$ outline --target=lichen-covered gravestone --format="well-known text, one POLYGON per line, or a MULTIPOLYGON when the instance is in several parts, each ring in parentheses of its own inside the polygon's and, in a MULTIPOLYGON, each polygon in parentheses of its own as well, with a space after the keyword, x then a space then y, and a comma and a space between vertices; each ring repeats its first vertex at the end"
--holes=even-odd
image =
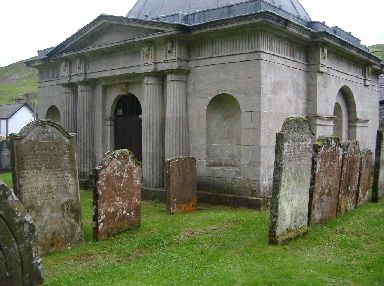
POLYGON ((140 226, 141 220, 141 200, 142 170, 140 164, 129 150, 118 150, 116 151, 107 153, 103 160, 94 170, 94 204, 93 231, 94 239, 99 240, 104 240, 116 234, 121 233, 131 228, 140 226))
POLYGON ((9 286, 30 286, 42 284, 43 280, 41 261, 38 254, 38 248, 36 241, 35 227, 30 216, 27 212, 24 207, 12 191, 0 181, 0 285, 9 286))
POLYGON ((191 157, 178 157, 166 161, 166 178, 167 200, 168 211, 172 214, 197 211, 197 190, 196 167, 196 159, 191 157))
POLYGON ((306 119, 298 117, 296 118, 288 118, 284 123, 281 132, 276 134, 275 161, 271 213, 270 221, 269 242, 273 244, 281 243, 302 235, 306 233, 308 229, 308 214, 309 192, 311 176, 313 135, 310 129, 310 125, 306 119))
POLYGON ((83 242, 82 216, 79 197, 79 190, 76 160, 76 142, 75 135, 70 134, 55 122, 47 120, 41 120, 32 122, 22 129, 20 133, 11 135, 11 148, 13 167, 13 178, 15 193, 24 205, 32 217, 36 226, 39 245, 43 254, 58 250, 63 250, 77 245, 83 242))
POLYGON ((378 202, 380 198, 384 197, 384 137, 384 133, 382 130, 378 130, 377 133, 376 146, 375 153, 374 172, 372 190, 372 202, 378 202))
POLYGON ((339 142, 339 139, 335 137, 321 137, 314 143, 314 152, 312 170, 312 176, 310 192, 309 217, 309 224, 312 225, 325 222, 331 219, 336 218, 341 174, 342 166, 342 160, 343 152, 339 142))
POLYGON ((343 164, 341 178, 339 194, 338 207, 338 215, 343 215, 343 214, 356 208, 356 203, 358 187, 359 172, 360 160, 360 150, 358 141, 349 141, 342 144, 343 152, 343 164))
POLYGON ((369 197, 369 190, 371 178, 372 171, 373 155, 371 151, 369 150, 363 150, 360 155, 359 182, 358 187, 357 206, 360 206, 365 204, 368 203, 369 197))

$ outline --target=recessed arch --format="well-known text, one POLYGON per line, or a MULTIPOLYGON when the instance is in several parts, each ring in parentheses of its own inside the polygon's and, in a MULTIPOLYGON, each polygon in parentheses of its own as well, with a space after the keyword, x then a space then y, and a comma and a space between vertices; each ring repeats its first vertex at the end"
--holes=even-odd
POLYGON ((48 119, 49 119, 58 123, 61 124, 61 115, 59 110, 55 105, 51 105, 47 110, 45 118, 48 119))
POLYGON ((335 116, 333 132, 335 136, 338 136, 343 142, 349 140, 356 140, 356 129, 355 125, 357 118, 356 107, 356 103, 353 94, 351 90, 348 86, 343 86, 338 92, 335 103, 334 108, 334 116, 335 116))

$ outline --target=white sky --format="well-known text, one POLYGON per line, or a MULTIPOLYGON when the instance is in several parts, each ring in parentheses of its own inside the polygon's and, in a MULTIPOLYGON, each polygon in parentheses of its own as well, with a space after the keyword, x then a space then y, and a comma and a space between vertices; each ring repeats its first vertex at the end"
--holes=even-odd
MULTIPOLYGON (((119 16, 125 16, 137 0, 65 0, 61 1, 43 0, 3 0, 0 5, 0 67, 35 56, 39 50, 58 45, 60 43, 97 17, 101 13, 119 16)), ((384 42, 384 0, 376 0, 354 1, 348 0, 299 0, 309 14, 312 20, 325 21, 328 26, 338 26, 362 40, 363 44, 370 45, 384 42)))

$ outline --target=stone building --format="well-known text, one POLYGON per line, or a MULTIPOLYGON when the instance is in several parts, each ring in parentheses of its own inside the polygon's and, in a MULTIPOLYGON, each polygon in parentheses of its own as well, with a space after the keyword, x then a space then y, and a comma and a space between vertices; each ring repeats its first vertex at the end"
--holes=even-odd
POLYGON ((39 69, 39 117, 46 117, 62 123, 69 131, 77 133, 80 177, 85 178, 108 150, 127 148, 133 151, 143 164, 144 186, 148 189, 161 189, 164 185, 164 160, 176 156, 190 155, 197 158, 198 190, 222 198, 228 195, 250 198, 267 198, 271 193, 274 158, 275 133, 279 131, 285 118, 291 116, 303 116, 309 119, 316 136, 336 134, 344 139, 358 139, 363 148, 374 149, 376 131, 378 127, 379 92, 378 83, 382 67, 378 58, 373 55, 352 35, 337 27, 329 27, 320 22, 314 22, 297 0, 204 0, 139 0, 125 18, 103 14, 56 47, 39 52, 39 59, 28 61, 29 66, 39 69))

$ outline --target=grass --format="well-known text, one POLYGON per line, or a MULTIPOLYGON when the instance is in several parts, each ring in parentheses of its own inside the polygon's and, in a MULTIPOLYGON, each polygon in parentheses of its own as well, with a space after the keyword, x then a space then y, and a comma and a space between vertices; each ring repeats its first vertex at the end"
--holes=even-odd
POLYGON ((10 172, 6 172, 4 173, 0 173, 0 180, 4 182, 9 188, 13 188, 12 175, 12 173, 10 172))
POLYGON ((384 44, 378 44, 376 45, 370 46, 369 48, 370 52, 377 56, 378 57, 382 60, 384 60, 384 44))
POLYGON ((369 204, 328 223, 312 228, 308 235, 283 246, 269 246, 267 242, 269 221, 269 214, 243 209, 236 209, 203 205, 197 213, 171 216, 167 214, 164 204, 152 202, 142 202, 142 223, 141 227, 117 236, 107 241, 99 242, 92 241, 92 194, 86 190, 81 193, 85 239, 84 245, 61 253, 56 253, 43 257, 43 265, 45 273, 45 285, 232 285, 384 285, 384 200, 377 204, 369 204))

